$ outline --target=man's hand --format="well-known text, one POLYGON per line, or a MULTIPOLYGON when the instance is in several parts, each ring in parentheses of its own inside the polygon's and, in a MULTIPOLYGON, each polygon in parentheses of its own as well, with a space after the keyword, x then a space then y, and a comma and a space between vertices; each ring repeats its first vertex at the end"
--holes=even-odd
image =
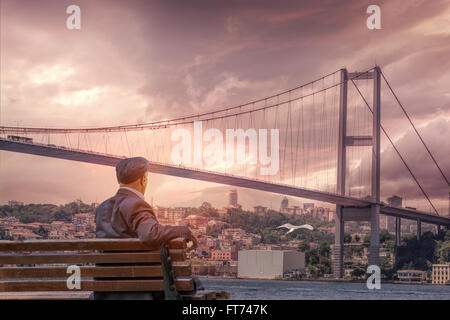
POLYGON ((186 249, 189 251, 191 251, 197 249, 198 245, 198 241, 197 239, 192 232, 191 230, 190 236, 190 240, 192 243, 192 245, 186 249))

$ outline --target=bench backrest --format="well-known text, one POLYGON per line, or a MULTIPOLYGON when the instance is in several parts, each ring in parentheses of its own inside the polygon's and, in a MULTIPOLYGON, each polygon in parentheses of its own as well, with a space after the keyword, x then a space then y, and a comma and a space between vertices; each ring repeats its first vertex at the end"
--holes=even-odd
POLYGON ((136 239, 88 239, 86 240, 12 241, 0 241, 0 292, 71 291, 77 290, 84 291, 109 292, 116 291, 164 291, 167 286, 167 269, 162 266, 172 265, 173 274, 177 291, 191 291, 195 288, 191 276, 190 265, 186 263, 186 242, 178 239, 170 241, 167 246, 170 259, 161 260, 162 251, 158 248, 151 247, 136 239), (73 270, 67 270, 72 265, 79 266, 81 280, 79 289, 69 289, 67 278, 73 274, 73 270))

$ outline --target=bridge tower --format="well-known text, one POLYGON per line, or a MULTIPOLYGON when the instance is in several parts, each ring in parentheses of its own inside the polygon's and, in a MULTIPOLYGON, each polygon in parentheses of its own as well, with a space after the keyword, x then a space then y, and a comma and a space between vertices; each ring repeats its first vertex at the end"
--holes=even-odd
POLYGON ((336 205, 335 225, 335 242, 333 252, 333 274, 335 278, 341 278, 344 274, 343 258, 344 240, 344 227, 345 221, 370 221, 371 229, 370 240, 369 265, 380 265, 379 252, 379 234, 380 194, 380 102, 381 70, 377 65, 372 71, 363 73, 356 72, 350 73, 345 69, 341 69, 340 86, 339 121, 338 150, 337 183, 337 193, 345 196, 346 184, 346 153, 348 147, 368 146, 372 146, 371 175, 371 201, 375 203, 368 207, 349 207, 340 205, 336 205), (373 100, 372 111, 373 115, 372 130, 372 136, 347 136, 347 102, 348 82, 363 79, 373 79, 373 100))

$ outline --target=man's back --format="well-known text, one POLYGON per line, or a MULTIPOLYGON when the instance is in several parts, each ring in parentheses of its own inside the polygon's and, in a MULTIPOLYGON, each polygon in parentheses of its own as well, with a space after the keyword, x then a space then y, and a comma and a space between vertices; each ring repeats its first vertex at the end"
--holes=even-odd
POLYGON ((132 195, 130 191, 122 189, 119 189, 115 195, 101 203, 96 210, 96 234, 97 238, 136 238, 138 237, 136 233, 128 227, 121 213, 121 205, 124 200, 135 202, 143 201, 136 196, 132 195))
POLYGON ((128 189, 120 188, 116 194, 99 205, 96 211, 96 234, 98 238, 138 238, 142 241, 150 245, 158 246, 173 238, 182 237, 189 239, 190 232, 188 228, 183 226, 163 226, 159 224, 151 206, 136 194, 128 189))

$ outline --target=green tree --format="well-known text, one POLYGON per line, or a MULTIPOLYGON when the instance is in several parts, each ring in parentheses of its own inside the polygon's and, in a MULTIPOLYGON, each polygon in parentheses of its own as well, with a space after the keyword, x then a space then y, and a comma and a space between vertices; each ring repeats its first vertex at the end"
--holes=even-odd
POLYGON ((352 271, 351 274, 352 277, 359 278, 363 277, 366 274, 367 266, 366 266, 362 264, 358 264, 352 271))
POLYGON ((369 246, 370 244, 370 234, 368 234, 364 236, 363 243, 365 246, 369 246))
POLYGON ((450 241, 445 241, 447 242, 442 243, 439 249, 439 263, 446 263, 450 262, 450 241))
POLYGON ((38 235, 42 236, 43 239, 47 239, 48 237, 48 230, 47 230, 41 226, 40 227, 37 232, 38 235))
POLYGON ((386 230, 381 230, 379 235, 380 243, 383 243, 389 240, 394 240, 394 236, 386 230))
POLYGON ((344 243, 350 243, 352 242, 352 238, 350 234, 348 233, 344 233, 344 243))
POLYGON ((298 250, 302 252, 306 252, 310 250, 310 246, 309 241, 305 240, 302 240, 298 245, 298 250))

